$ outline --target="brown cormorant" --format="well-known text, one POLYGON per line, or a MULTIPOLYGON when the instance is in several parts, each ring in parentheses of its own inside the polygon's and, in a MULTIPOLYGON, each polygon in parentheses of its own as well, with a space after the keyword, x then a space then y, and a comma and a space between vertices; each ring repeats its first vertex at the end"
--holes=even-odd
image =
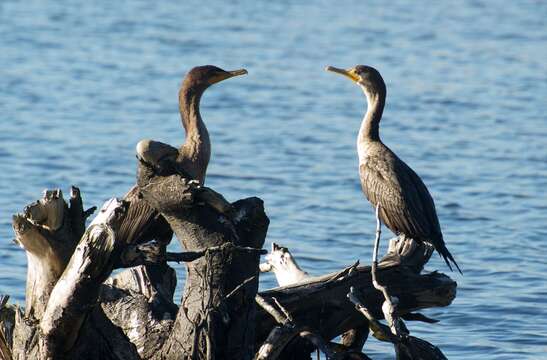
POLYGON ((380 205, 380 218, 386 226, 396 234, 402 234, 415 240, 430 243, 444 259, 448 267, 452 270, 449 260, 462 272, 445 244, 433 200, 424 183, 416 173, 381 141, 379 134, 379 125, 385 104, 386 94, 386 86, 379 72, 370 66, 358 65, 353 68, 346 70, 328 66, 326 70, 341 74, 349 78, 360 86, 366 95, 368 106, 358 134, 357 145, 359 160, 359 174, 363 191, 367 199, 375 206, 380 205))
MULTIPOLYGON (((211 65, 195 67, 188 72, 179 91, 179 109, 186 136, 184 144, 178 149, 165 144, 149 140, 143 140, 136 146, 139 159, 146 161, 148 157, 153 157, 152 162, 157 162, 158 158, 172 157, 178 169, 192 179, 203 185, 211 152, 211 145, 207 129, 201 117, 199 106, 202 95, 207 88, 214 84, 235 76, 247 74, 245 69, 227 71, 211 65)), ((127 214, 120 230, 119 238, 128 243, 141 243, 155 238, 163 243, 170 242, 172 233, 166 221, 140 197, 138 187, 134 186, 123 198, 130 202, 127 214)))

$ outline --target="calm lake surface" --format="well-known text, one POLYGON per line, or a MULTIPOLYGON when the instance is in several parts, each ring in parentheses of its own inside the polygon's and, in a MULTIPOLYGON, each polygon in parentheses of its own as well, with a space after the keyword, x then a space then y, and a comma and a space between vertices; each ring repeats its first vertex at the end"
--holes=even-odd
MULTIPOLYGON (((423 3, 399 1, 233 2, 186 1, 176 5, 144 1, 88 2, 5 1, 0 2, 0 292, 23 304, 27 260, 23 251, 12 243, 11 215, 39 197, 43 188, 80 186, 87 206, 102 204, 108 197, 121 196, 135 183, 135 144, 144 137, 178 145, 185 139, 178 115, 177 90, 184 74, 195 65, 214 64, 227 69, 246 68, 250 75, 229 80, 208 90, 202 100, 202 115, 212 136, 213 152, 206 183, 232 200, 255 195, 263 198, 271 221, 266 247, 275 242, 288 246, 306 271, 318 275, 337 270, 358 260, 370 262, 375 223, 372 209, 360 191, 355 140, 366 102, 359 88, 346 79, 324 71, 326 65, 348 67, 360 63, 372 65, 383 74, 389 91, 381 131, 384 141, 422 177, 434 197, 447 244, 466 274, 450 273, 458 283, 458 296, 450 307, 424 312, 442 321, 434 325, 408 323, 413 334, 438 345, 450 359, 538 359, 547 357, 547 267, 544 253, 547 243, 547 3, 542 1, 472 1, 423 3)), ((371 338, 364 350, 375 359, 392 359, 391 348, 371 338)), ((436 254, 426 269, 450 272, 436 254)), ((262 288, 274 287, 276 281, 269 273, 261 279, 262 288)), ((179 267, 179 298, 184 267, 179 267)))

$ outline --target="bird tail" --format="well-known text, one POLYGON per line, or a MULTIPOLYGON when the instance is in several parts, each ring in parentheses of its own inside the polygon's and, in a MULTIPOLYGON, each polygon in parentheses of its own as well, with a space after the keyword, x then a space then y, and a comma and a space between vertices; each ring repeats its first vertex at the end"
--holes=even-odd
POLYGON ((459 273, 463 275, 463 273, 452 255, 447 248, 444 243, 441 243, 438 249, 437 250, 439 253, 443 258, 450 270, 453 271, 453 269, 449 261, 450 260, 456 267, 459 272, 459 273))

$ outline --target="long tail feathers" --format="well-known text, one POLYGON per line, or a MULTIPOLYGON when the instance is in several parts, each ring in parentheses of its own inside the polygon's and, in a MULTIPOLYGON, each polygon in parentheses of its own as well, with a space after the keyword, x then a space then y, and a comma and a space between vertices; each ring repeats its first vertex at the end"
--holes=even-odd
POLYGON ((444 243, 441 243, 437 250, 439 253, 443 258, 450 270, 453 271, 453 269, 449 261, 450 260, 456 267, 459 272, 459 273, 463 275, 463 273, 452 255, 447 248, 444 243))

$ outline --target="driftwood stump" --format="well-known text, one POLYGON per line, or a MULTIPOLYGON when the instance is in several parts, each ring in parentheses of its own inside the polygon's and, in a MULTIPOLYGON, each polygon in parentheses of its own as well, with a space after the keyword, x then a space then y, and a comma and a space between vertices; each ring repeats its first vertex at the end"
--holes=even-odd
MULTIPOLYGON (((230 203, 213 190, 199 185, 168 160, 158 157, 157 162, 146 161, 140 156, 136 187, 126 201, 109 200, 86 231, 85 220, 92 211, 84 211, 78 189, 72 188, 70 204, 66 204, 60 191, 47 191, 42 199, 26 208, 23 214, 15 215, 13 224, 18 243, 26 250, 28 261, 26 311, 11 308, 3 297, 0 302, 0 358, 16 359, 305 359, 314 348, 320 349, 330 358, 367 359, 361 350, 368 334, 369 322, 346 297, 352 287, 360 293, 360 304, 376 319, 382 319, 384 296, 372 286, 371 267, 354 265, 335 273, 311 278, 303 271, 290 278, 297 282, 258 293, 259 261, 269 222, 261 199, 249 198, 230 203), (167 261, 184 261, 188 267, 182 300, 178 306, 173 300, 177 277, 167 261), (166 253, 166 237, 173 230, 186 252, 166 253), (129 223, 126 218, 136 198, 146 210, 146 219, 133 218, 129 223), (331 339, 343 334, 343 344, 332 344, 331 339), (112 269, 128 268, 111 277, 112 269), (143 242, 143 238, 160 240, 143 242)), ((377 277, 398 300, 397 315, 404 319, 429 320, 414 312, 420 309, 449 305, 456 293, 456 283, 441 273, 419 274, 431 254, 431 250, 406 238, 392 241, 389 254, 378 266, 377 277)))
POLYGON ((15 241, 26 251, 28 264, 27 271, 26 298, 25 315, 29 317, 41 318, 46 306, 51 292, 57 281, 63 272, 77 244, 84 232, 86 218, 93 212, 94 208, 84 212, 79 188, 71 187, 70 208, 64 200, 60 189, 45 191, 41 199, 27 206, 21 214, 13 215, 13 227, 15 234, 15 241))
POLYGON ((168 172, 169 164, 148 164, 141 161, 139 165, 138 184, 144 199, 166 219, 184 248, 188 251, 204 251, 204 256, 188 264, 184 294, 176 321, 162 351, 162 357, 169 359, 208 359, 212 358, 229 359, 250 359, 253 355, 255 332, 254 326, 248 326, 256 321, 254 300, 258 287, 258 269, 260 250, 264 242, 269 221, 264 212, 262 200, 255 198, 250 198, 230 204, 221 196, 210 189, 202 187, 179 174, 168 172))

